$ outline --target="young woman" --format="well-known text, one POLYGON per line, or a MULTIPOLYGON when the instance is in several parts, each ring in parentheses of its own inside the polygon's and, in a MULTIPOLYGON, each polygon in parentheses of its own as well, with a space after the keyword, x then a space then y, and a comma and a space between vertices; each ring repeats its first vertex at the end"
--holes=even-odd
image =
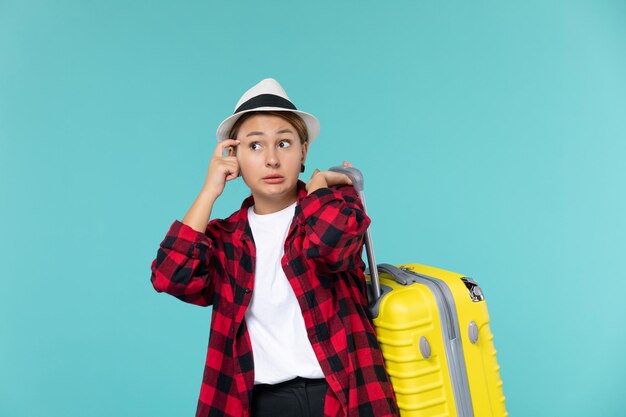
POLYGON ((218 144, 211 159, 204 186, 183 220, 173 222, 152 264, 152 284, 157 291, 166 292, 186 302, 213 308, 207 356, 196 417, 219 416, 327 416, 381 417, 398 415, 393 393, 373 328, 367 316, 367 302, 361 254, 364 234, 370 222, 347 176, 337 173, 317 170, 306 184, 299 180, 310 145, 319 132, 319 124, 314 116, 296 109, 280 85, 274 79, 266 79, 248 90, 238 102, 234 114, 225 120, 218 129, 218 144), (251 192, 239 210, 226 219, 210 219, 213 203, 223 193, 226 183, 241 175, 251 192))

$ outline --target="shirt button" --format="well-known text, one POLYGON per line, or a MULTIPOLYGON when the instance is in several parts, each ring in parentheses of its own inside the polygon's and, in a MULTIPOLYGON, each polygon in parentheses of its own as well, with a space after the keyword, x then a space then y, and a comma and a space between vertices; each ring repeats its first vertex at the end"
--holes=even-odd
POLYGON ((244 292, 247 294, 251 292, 252 291, 248 288, 245 288, 244 292))

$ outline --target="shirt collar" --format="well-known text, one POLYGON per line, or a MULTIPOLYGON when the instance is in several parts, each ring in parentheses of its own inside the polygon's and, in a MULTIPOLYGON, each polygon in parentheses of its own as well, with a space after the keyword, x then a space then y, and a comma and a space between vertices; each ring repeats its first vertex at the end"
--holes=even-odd
MULTIPOLYGON (((236 234, 235 239, 241 239, 250 240, 252 237, 248 222, 248 208, 254 204, 254 199, 252 195, 243 200, 243 202, 240 209, 226 219, 217 221, 216 225, 227 232, 236 234)), ((297 186, 296 216, 299 212, 300 201, 307 196, 306 184, 302 181, 298 179, 297 186)))

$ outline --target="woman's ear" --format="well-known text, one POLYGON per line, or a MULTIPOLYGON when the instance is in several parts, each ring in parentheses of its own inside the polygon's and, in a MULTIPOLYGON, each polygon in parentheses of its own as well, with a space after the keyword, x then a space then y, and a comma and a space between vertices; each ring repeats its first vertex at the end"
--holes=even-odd
POLYGON ((302 152, 301 163, 305 164, 304 163, 306 160, 306 158, 308 150, 308 142, 306 142, 302 144, 302 152))
POLYGON ((237 152, 236 151, 236 147, 234 147, 230 146, 232 147, 228 147, 227 151, 227 155, 230 156, 236 156, 237 152))

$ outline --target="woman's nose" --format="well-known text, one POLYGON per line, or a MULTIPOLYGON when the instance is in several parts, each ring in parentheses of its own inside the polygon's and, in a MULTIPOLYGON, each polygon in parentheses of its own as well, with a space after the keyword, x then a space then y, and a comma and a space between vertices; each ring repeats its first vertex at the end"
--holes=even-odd
POLYGON ((278 157, 276 151, 273 149, 269 149, 266 155, 266 166, 275 168, 279 166, 280 165, 278 157))

